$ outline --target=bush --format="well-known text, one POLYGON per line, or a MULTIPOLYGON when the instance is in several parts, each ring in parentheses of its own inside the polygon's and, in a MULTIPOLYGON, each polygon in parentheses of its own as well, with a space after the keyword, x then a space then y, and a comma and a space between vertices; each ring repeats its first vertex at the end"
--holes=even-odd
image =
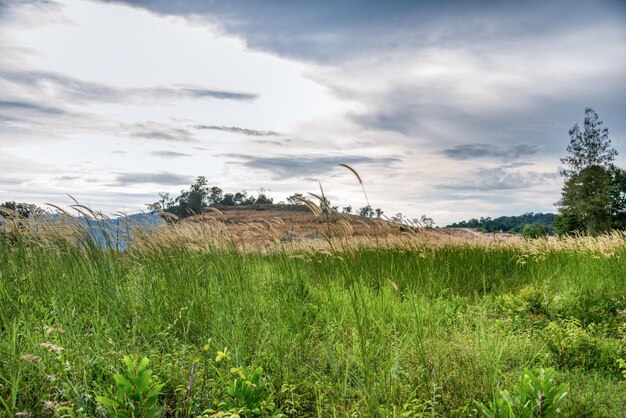
POLYGON ((549 418, 559 416, 562 401, 567 396, 569 389, 567 384, 554 385, 554 369, 542 369, 534 373, 526 369, 518 386, 514 389, 512 394, 505 390, 500 392, 500 397, 493 400, 486 406, 478 401, 477 403, 482 413, 489 418, 505 418, 522 417, 526 418, 541 417, 549 418))
POLYGON ((134 357, 125 356, 124 361, 126 368, 124 374, 114 374, 113 377, 116 384, 116 390, 108 396, 99 396, 95 399, 100 404, 115 417, 122 418, 151 418, 156 417, 162 414, 163 408, 157 404, 158 396, 164 385, 160 384, 153 380, 151 370, 147 368, 149 362, 148 358, 142 358, 138 363, 134 357))
POLYGON ((593 370, 608 373, 612 375, 619 375, 620 373, 617 361, 620 356, 620 347, 618 341, 599 338, 596 334, 601 332, 594 323, 584 328, 577 319, 569 319, 559 322, 551 322, 544 330, 544 334, 547 345, 556 362, 560 367, 579 368, 586 370, 593 370))
POLYGON ((531 239, 541 238, 546 236, 546 231, 544 225, 540 224, 525 224, 522 230, 522 235, 524 238, 531 239))

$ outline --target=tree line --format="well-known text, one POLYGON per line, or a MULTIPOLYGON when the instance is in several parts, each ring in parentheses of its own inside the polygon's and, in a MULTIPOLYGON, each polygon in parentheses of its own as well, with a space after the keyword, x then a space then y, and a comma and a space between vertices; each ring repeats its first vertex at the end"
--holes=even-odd
MULTIPOLYGON (((146 205, 151 213, 170 213, 176 215, 179 219, 203 213, 206 209, 215 208, 224 210, 233 207, 247 207, 251 209, 257 209, 290 210, 297 209, 308 210, 305 203, 312 203, 301 193, 294 193, 286 198, 286 202, 282 201, 275 203, 273 198, 269 197, 263 189, 259 189, 259 193, 256 197, 244 191, 232 193, 225 193, 219 186, 209 186, 206 177, 198 176, 189 189, 182 190, 179 196, 172 198, 169 193, 159 193, 160 200, 146 205)), ((368 218, 385 219, 397 224, 401 227, 424 228, 430 229, 434 227, 435 223, 433 219, 425 215, 418 218, 407 218, 401 213, 397 213, 393 216, 387 217, 382 209, 373 207, 369 204, 359 208, 354 208, 350 205, 341 208, 337 205, 332 205, 331 201, 326 196, 310 193, 322 213, 341 213, 349 215, 356 215, 368 218)))
POLYGON ((518 233, 523 233, 525 226, 528 232, 528 226, 534 226, 538 230, 537 234, 541 234, 540 230, 547 234, 553 234, 553 225, 556 215, 552 213, 538 213, 528 212, 518 216, 505 216, 494 218, 489 217, 473 218, 468 221, 462 221, 448 225, 449 228, 473 228, 482 230, 484 232, 494 233, 495 232, 518 233))
MULTIPOLYGON (((256 197, 246 191, 233 192, 226 192, 218 186, 209 186, 208 180, 203 176, 199 176, 189 188, 182 190, 177 197, 173 197, 168 193, 159 193, 159 200, 147 205, 148 210, 153 213, 170 213, 182 218, 203 213, 207 208, 252 207, 267 207, 286 210, 288 206, 304 205, 306 199, 302 193, 294 193, 286 198, 286 202, 282 201, 275 203, 273 198, 269 197, 265 189, 259 189, 256 197)), ((328 198, 323 196, 312 195, 319 200, 318 205, 322 212, 335 213, 354 214, 371 218, 382 218, 385 212, 379 208, 373 208, 369 204, 360 208, 354 208, 350 205, 341 208, 332 204, 328 198)))
POLYGON ((174 214, 182 218, 196 214, 201 214, 205 208, 219 206, 237 206, 260 205, 269 205, 273 204, 273 199, 268 197, 262 188, 257 196, 250 195, 245 191, 233 193, 225 193, 219 186, 209 186, 207 179, 203 176, 199 176, 189 189, 182 190, 179 196, 172 198, 169 193, 159 193, 159 200, 147 205, 149 211, 154 212, 166 212, 174 214))

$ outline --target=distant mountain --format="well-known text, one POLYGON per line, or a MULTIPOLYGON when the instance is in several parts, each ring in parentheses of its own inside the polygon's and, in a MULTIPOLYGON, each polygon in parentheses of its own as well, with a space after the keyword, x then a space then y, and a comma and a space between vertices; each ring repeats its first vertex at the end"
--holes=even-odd
POLYGON ((553 223, 556 215, 552 213, 537 213, 529 212, 519 216, 504 216, 492 219, 491 217, 477 219, 473 218, 468 221, 462 221, 448 225, 447 228, 475 228, 484 230, 488 232, 498 232, 521 233, 525 225, 543 225, 547 234, 553 234, 553 223))
POLYGON ((159 225, 164 222, 158 214, 150 213, 139 213, 122 217, 99 220, 93 220, 82 217, 76 218, 87 226, 92 237, 96 239, 98 243, 104 247, 117 247, 121 249, 126 248, 129 241, 130 233, 133 229, 140 228, 149 229, 159 225))

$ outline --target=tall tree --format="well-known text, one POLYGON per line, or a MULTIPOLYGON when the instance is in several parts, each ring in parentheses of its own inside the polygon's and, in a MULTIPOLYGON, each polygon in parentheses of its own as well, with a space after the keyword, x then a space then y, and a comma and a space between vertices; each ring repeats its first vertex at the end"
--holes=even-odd
POLYGON ((602 128, 603 122, 599 120, 597 113, 591 108, 586 108, 582 133, 577 123, 569 130, 570 139, 570 143, 567 148, 568 156, 561 158, 561 162, 567 166, 561 170, 561 174, 567 178, 577 174, 587 168, 594 166, 609 168, 613 162, 618 153, 611 145, 608 128, 602 128))
POLYGON ((560 160, 566 166, 560 171, 565 180, 562 190, 562 198, 557 204, 559 208, 559 214, 555 222, 555 228, 558 233, 566 233, 583 228, 588 235, 597 235, 611 228, 612 224, 612 211, 614 204, 614 191, 616 186, 611 172, 617 151, 611 147, 611 142, 607 128, 602 128, 603 123, 593 109, 586 108, 582 132, 577 123, 569 132, 570 142, 567 148, 568 155, 560 160))

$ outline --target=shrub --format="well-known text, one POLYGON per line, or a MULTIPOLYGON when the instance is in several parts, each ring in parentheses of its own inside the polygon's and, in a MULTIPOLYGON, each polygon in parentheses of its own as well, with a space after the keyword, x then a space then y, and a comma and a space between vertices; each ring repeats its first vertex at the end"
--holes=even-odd
POLYGON ((544 334, 547 345, 557 364, 562 367, 573 368, 580 368, 586 370, 594 370, 614 374, 618 374, 617 360, 619 356, 619 342, 601 338, 595 335, 598 331, 593 323, 587 327, 583 327, 579 321, 574 318, 558 322, 551 322, 544 330, 544 334))
POLYGON ((116 385, 116 391, 108 396, 98 396, 95 400, 116 417, 121 418, 151 418, 156 417, 162 414, 163 408, 157 404, 159 394, 164 385, 160 384, 153 380, 151 370, 147 368, 149 361, 146 357, 142 358, 138 363, 133 356, 125 356, 124 361, 126 368, 124 374, 113 374, 116 385))
POLYGON ((543 368, 534 373, 526 369, 518 385, 511 394, 505 390, 500 392, 500 397, 493 400, 486 406, 478 401, 477 404, 484 415, 489 418, 511 418, 515 417, 532 418, 537 417, 548 418, 558 416, 563 399, 567 396, 569 389, 567 384, 554 385, 554 376, 555 372, 552 368, 544 369, 543 368))
POLYGON ((540 224, 524 224, 522 231, 522 236, 528 239, 532 238, 532 239, 544 237, 546 236, 546 231, 544 225, 540 224))

